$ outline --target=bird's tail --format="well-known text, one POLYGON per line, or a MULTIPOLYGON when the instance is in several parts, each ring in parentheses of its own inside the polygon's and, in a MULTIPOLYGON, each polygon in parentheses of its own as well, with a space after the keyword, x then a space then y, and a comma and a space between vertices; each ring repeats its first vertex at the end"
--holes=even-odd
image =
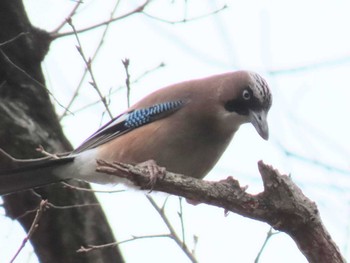
POLYGON ((61 175, 56 174, 52 171, 58 166, 72 162, 74 161, 74 157, 68 156, 56 159, 49 157, 42 158, 38 159, 18 160, 7 154, 7 153, 0 149, 0 195, 3 195, 28 189, 32 188, 46 185, 64 180, 61 175))

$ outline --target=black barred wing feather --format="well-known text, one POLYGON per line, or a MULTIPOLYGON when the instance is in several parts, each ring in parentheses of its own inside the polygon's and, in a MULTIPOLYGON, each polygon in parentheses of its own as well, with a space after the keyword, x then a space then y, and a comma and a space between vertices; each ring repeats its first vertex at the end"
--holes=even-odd
POLYGON ((73 151, 73 154, 81 152, 90 149, 95 148, 105 143, 130 131, 137 128, 170 115, 180 109, 184 105, 184 101, 180 100, 174 101, 166 102, 154 105, 146 108, 138 109, 122 114, 112 120, 103 126, 98 130, 84 142, 78 148, 73 151))

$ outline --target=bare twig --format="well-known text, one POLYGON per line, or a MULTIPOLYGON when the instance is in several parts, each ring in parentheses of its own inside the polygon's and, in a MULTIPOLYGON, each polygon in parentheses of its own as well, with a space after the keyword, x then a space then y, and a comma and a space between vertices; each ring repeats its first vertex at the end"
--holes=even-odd
MULTIPOLYGON (((96 206, 100 206, 100 204, 98 203, 94 203, 80 204, 70 205, 62 206, 58 206, 49 202, 46 202, 46 206, 47 208, 60 209, 67 209, 78 208, 87 207, 96 206)), ((18 219, 26 216, 35 212, 37 212, 37 209, 31 209, 33 210, 28 210, 24 213, 17 217, 16 218, 17 221, 18 219)), ((39 199, 40 198, 42 197, 38 195, 39 199)))
POLYGON ((160 208, 156 203, 152 197, 148 196, 145 197, 149 200, 149 201, 153 207, 158 213, 162 219, 166 226, 170 232, 170 236, 175 242, 182 250, 185 254, 191 261, 192 262, 198 262, 197 260, 191 252, 187 247, 186 245, 177 234, 175 230, 167 217, 164 212, 164 209, 160 208))
POLYGON ((267 233, 266 239, 265 240, 254 262, 257 263, 259 262, 260 257, 266 246, 271 237, 276 234, 281 233, 279 232, 273 232, 273 228, 271 226, 269 230, 267 233))
POLYGON ((129 109, 130 105, 130 93, 131 89, 130 84, 130 75, 129 70, 130 60, 127 58, 126 58, 123 60, 122 61, 126 74, 126 78, 125 82, 127 90, 127 106, 129 109))
POLYGON ((93 73, 91 62, 91 58, 89 58, 88 60, 83 51, 82 45, 79 38, 76 30, 71 20, 69 20, 68 23, 72 28, 75 33, 75 36, 78 43, 77 48, 77 49, 79 53, 83 59, 89 73, 92 81, 90 83, 97 93, 105 108, 108 114, 111 119, 113 118, 113 116, 106 101, 106 99, 102 94, 99 88, 98 87, 96 80, 93 73))
POLYGON ((78 204, 72 205, 58 206, 51 203, 48 203, 48 206, 51 208, 62 210, 68 209, 72 209, 88 207, 95 206, 101 206, 101 204, 99 203, 94 203, 78 204))
POLYGON ((36 209, 36 214, 32 224, 28 232, 26 237, 23 240, 21 245, 14 256, 13 257, 10 261, 10 263, 14 262, 17 257, 21 251, 25 246, 28 241, 32 236, 36 230, 39 226, 39 221, 43 214, 43 213, 48 206, 48 201, 46 200, 41 200, 40 205, 39 203, 39 208, 36 209))
MULTIPOLYGON (((138 82, 143 78, 149 74, 165 66, 165 64, 164 63, 160 63, 159 65, 151 69, 146 71, 143 73, 138 77, 132 81, 131 80, 131 84, 134 84, 138 82)), ((93 102, 82 107, 74 111, 74 113, 76 113, 87 109, 88 108, 93 106, 99 103, 101 101, 99 100, 94 102, 93 102)), ((124 88, 125 88, 125 86, 121 86, 111 91, 108 97, 114 94, 124 88)))
POLYGON ((67 19, 65 19, 61 22, 62 23, 58 25, 56 29, 54 29, 51 33, 51 35, 57 34, 67 23, 67 21, 72 19, 72 18, 75 14, 77 10, 82 2, 83 1, 77 1, 76 5, 74 7, 66 18, 67 19))
POLYGON ((83 191, 97 193, 116 193, 125 192, 125 190, 96 190, 88 188, 85 188, 74 186, 65 182, 62 182, 60 183, 64 185, 64 187, 69 189, 83 191))
POLYGON ((11 43, 15 41, 19 38, 21 37, 29 34, 29 32, 22 32, 20 33, 14 37, 6 41, 0 43, 0 47, 4 46, 11 43))
POLYGON ((36 148, 36 152, 37 151, 44 155, 44 156, 51 157, 53 159, 59 159, 59 156, 57 154, 53 154, 46 151, 42 145, 40 145, 36 148))
POLYGON ((37 208, 34 209, 25 211, 24 213, 20 215, 15 218, 17 220, 28 215, 36 212, 37 210, 37 208))
POLYGON ((187 18, 187 15, 185 15, 183 19, 179 20, 176 20, 172 21, 155 16, 149 14, 144 11, 142 11, 142 14, 152 19, 162 22, 170 24, 176 24, 189 22, 206 18, 207 17, 214 15, 228 8, 227 4, 226 6, 225 4, 224 6, 207 14, 205 14, 195 17, 191 18, 187 18))
POLYGON ((150 0, 148 0, 138 7, 134 9, 129 12, 117 17, 109 19, 108 20, 94 25, 86 28, 77 30, 72 32, 59 33, 55 34, 51 34, 51 38, 54 39, 55 39, 72 35, 86 32, 100 27, 125 18, 130 16, 134 14, 142 12, 147 5, 152 1, 150 0))
POLYGON ((133 84, 139 81, 146 76, 151 73, 155 72, 157 70, 166 66, 164 62, 159 63, 157 66, 156 66, 143 72, 142 74, 135 79, 132 83, 133 84))
MULTIPOLYGON (((79 93, 86 76, 87 76, 88 72, 88 68, 86 67, 82 76, 79 82, 71 99, 66 107, 66 109, 59 118, 60 122, 69 112, 69 110, 78 96, 79 93)), ((99 53, 104 43, 104 41, 110 28, 111 23, 107 23, 105 28, 97 46, 96 50, 91 58, 91 63, 95 60, 99 53)), ((114 15, 119 5, 120 1, 117 1, 111 13, 110 18, 111 20, 114 15)), ((97 103, 101 102, 100 101, 99 99, 97 103)))
POLYGON ((332 171, 337 173, 346 175, 350 175, 350 169, 346 169, 338 167, 334 165, 315 159, 305 156, 302 155, 296 152, 291 151, 286 148, 280 144, 279 145, 282 151, 286 156, 286 157, 295 159, 302 162, 315 166, 319 167, 327 171, 332 171))
MULTIPOLYGON (((0 48, 0 53, 9 64, 15 68, 22 74, 32 81, 37 85, 45 89, 49 95, 53 98, 60 107, 65 108, 65 106, 59 102, 56 98, 45 85, 37 80, 28 73, 23 69, 17 65, 6 55, 4 51, 0 48)), ((14 39, 18 39, 18 37, 16 37, 11 40, 8 41, 14 41, 14 39)), ((6 42, 8 42, 7 40, 6 42)), ((4 41, 3 43, 5 43, 4 41)))
POLYGON ((197 235, 194 235, 193 238, 193 244, 194 242, 193 246, 192 253, 194 255, 196 255, 196 249, 198 244, 199 238, 197 235))
POLYGON ((179 215, 181 225, 182 241, 183 244, 186 244, 185 235, 185 228, 183 213, 183 209, 182 202, 183 198, 179 197, 179 202, 180 212, 178 212, 178 217, 179 215))
POLYGON ((167 227, 170 233, 168 234, 151 235, 139 236, 133 236, 132 238, 119 242, 107 243, 109 244, 95 245, 82 246, 76 251, 79 253, 83 253, 90 252, 97 249, 102 249, 120 245, 121 244, 140 239, 151 238, 164 238, 164 237, 173 239, 179 247, 183 250, 186 255, 191 261, 192 262, 197 262, 197 261, 192 253, 188 250, 187 246, 183 243, 172 226, 170 222, 166 216, 164 212, 164 205, 163 207, 159 207, 153 199, 153 198, 149 196, 145 196, 149 201, 153 207, 158 213, 167 227))
POLYGON ((307 71, 314 71, 320 68, 326 68, 333 67, 339 65, 346 64, 350 63, 350 57, 348 54, 337 58, 330 59, 326 59, 326 60, 314 63, 312 63, 300 66, 282 69, 275 69, 277 70, 272 69, 266 72, 270 73, 269 74, 274 76, 286 74, 288 75, 307 71))
POLYGON ((158 235, 154 235, 138 236, 133 236, 132 238, 128 239, 118 242, 114 242, 106 244, 99 245, 95 245, 81 246, 80 249, 77 250, 78 253, 85 253, 90 252, 94 250, 107 248, 117 246, 121 244, 126 243, 137 240, 141 239, 154 238, 165 238, 163 237, 169 238, 170 236, 170 234, 162 234, 158 235))

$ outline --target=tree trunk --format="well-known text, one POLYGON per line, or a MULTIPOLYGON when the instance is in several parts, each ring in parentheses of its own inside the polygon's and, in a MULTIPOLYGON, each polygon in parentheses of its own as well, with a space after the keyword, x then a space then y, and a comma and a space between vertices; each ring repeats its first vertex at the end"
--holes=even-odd
MULTIPOLYGON (((40 157, 35 149, 41 144, 49 152, 63 152, 71 150, 71 145, 65 137, 50 100, 41 68, 41 63, 48 51, 51 40, 48 33, 33 27, 30 23, 26 14, 21 0, 1 0, 0 5, 0 148, 17 158, 29 158, 40 157)), ((115 242, 114 238, 100 205, 91 205, 72 208, 58 209, 52 206, 44 212, 39 221, 39 225, 30 240, 37 256, 41 262, 123 262, 120 251, 115 247, 96 251, 92 253, 76 253, 80 246, 88 244, 101 244, 115 242)), ((9 195, 3 197, 6 213, 10 218, 18 220, 26 231, 30 229, 36 213, 28 213, 39 206, 42 199, 46 199, 55 206, 68 206, 84 204, 99 204, 93 193, 67 189, 63 188, 60 184, 50 186, 9 195)), ((89 187, 87 183, 79 183, 80 186, 89 187)))

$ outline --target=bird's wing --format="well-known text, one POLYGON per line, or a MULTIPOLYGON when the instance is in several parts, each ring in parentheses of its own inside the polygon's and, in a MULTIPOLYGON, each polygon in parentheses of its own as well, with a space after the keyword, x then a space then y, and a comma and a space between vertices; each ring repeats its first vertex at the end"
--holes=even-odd
POLYGON ((170 115, 180 109, 186 103, 182 100, 178 100, 174 101, 170 101, 153 105, 149 107, 138 109, 133 110, 120 115, 113 119, 98 130, 77 148, 73 152, 73 154, 81 152, 90 149, 95 148, 126 133, 157 120, 161 119, 170 115))

